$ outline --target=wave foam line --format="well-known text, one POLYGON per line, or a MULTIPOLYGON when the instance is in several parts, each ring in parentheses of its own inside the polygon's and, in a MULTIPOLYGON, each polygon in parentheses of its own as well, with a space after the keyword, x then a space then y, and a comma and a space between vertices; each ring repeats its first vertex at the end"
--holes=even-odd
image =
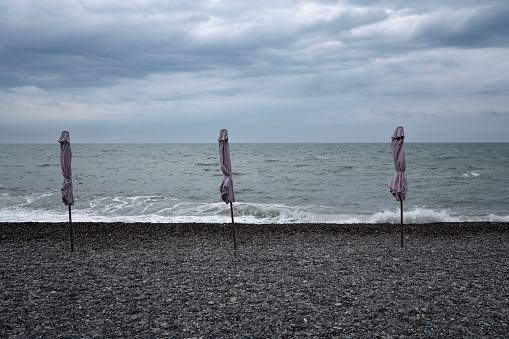
MULTIPOLYGON (((80 222, 138 222, 161 223, 231 223, 229 206, 221 202, 209 204, 199 203, 185 203, 181 202, 164 208, 151 206, 147 208, 147 206, 135 208, 129 204, 124 206, 125 200, 118 205, 98 207, 81 208, 75 205, 72 210, 73 221, 80 222)), ((273 204, 260 204, 234 203, 234 218, 237 223, 267 224, 298 223, 330 223, 345 224, 368 223, 374 224, 381 223, 400 223, 400 209, 379 211, 371 214, 353 213, 325 212, 310 208, 299 208, 273 204)), ((479 215, 454 215, 445 210, 437 211, 430 209, 415 206, 412 208, 404 211, 404 223, 421 224, 437 222, 477 222, 481 221, 502 222, 509 222, 509 215, 503 216, 493 214, 479 215)), ((68 220, 67 208, 59 205, 59 208, 46 209, 42 208, 30 209, 25 206, 5 207, 0 209, 0 221, 7 222, 64 222, 68 220)))

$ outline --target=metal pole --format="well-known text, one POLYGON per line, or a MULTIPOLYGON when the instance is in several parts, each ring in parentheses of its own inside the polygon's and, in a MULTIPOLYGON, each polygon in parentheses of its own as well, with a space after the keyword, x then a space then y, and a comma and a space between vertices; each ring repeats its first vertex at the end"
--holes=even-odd
POLYGON ((232 229, 234 244, 234 250, 237 250, 236 237, 236 233, 234 220, 233 211, 232 202, 230 202, 231 215, 232 221, 232 229))
POLYGON ((403 199, 401 198, 400 197, 401 201, 400 199, 401 205, 401 248, 403 248, 403 199))
POLYGON ((69 211, 69 220, 70 230, 71 246, 71 252, 73 252, 73 231, 72 227, 71 210, 71 205, 68 205, 69 211))

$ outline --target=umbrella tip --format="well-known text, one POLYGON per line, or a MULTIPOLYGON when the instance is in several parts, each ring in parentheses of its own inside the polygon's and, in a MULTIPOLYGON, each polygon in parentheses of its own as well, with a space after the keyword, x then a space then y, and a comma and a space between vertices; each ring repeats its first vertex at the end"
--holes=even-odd
POLYGON ((394 132, 391 138, 392 139, 396 139, 397 137, 398 141, 400 138, 404 138, 404 130, 403 126, 398 126, 394 132))
POLYGON ((221 129, 219 135, 218 141, 223 141, 228 139, 228 133, 227 129, 221 129))
POLYGON ((61 134, 60 138, 58 140, 59 143, 70 143, 70 139, 69 132, 67 131, 62 131, 61 134))

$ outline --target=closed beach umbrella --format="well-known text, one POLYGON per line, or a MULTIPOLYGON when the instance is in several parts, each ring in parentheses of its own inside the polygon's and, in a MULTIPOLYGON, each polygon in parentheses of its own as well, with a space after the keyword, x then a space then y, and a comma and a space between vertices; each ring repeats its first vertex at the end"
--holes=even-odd
POLYGON ((69 219, 71 242, 71 251, 73 251, 73 237, 72 226, 71 211, 71 207, 74 203, 72 178, 71 161, 72 155, 70 143, 70 137, 68 131, 63 131, 58 141, 60 144, 60 159, 63 177, 64 179, 63 184, 61 190, 63 203, 68 206, 69 212, 69 219))
POLYGON ((220 183, 219 188, 221 194, 221 198, 226 204, 230 204, 231 217, 232 221, 232 227, 234 243, 234 248, 236 251, 236 240, 235 227, 233 213, 233 208, 232 204, 235 200, 234 199, 234 193, 232 175, 230 155, 229 149, 228 138, 228 131, 225 129, 221 129, 218 140, 219 144, 219 149, 221 169, 224 175, 222 182, 220 183))
POLYGON ((220 191, 222 200, 226 203, 231 203, 235 201, 234 199, 233 182, 232 177, 231 162, 229 149, 228 138, 228 131, 225 129, 221 129, 218 140, 219 144, 219 151, 220 157, 221 169, 224 175, 223 179, 219 186, 220 191))
POLYGON ((399 201, 405 200, 407 191, 407 184, 405 176, 406 164, 405 160, 404 145, 404 129, 400 125, 395 131, 391 138, 391 146, 393 155, 393 159, 396 172, 395 176, 389 184, 390 191, 398 202, 399 201))
POLYGON ((396 128, 396 129, 391 138, 391 146, 393 155, 393 159, 396 172, 396 174, 388 185, 390 189, 390 191, 397 201, 400 201, 401 207, 401 247, 403 247, 403 201, 405 200, 408 186, 406 181, 405 174, 406 166, 404 148, 404 128, 400 126, 396 128))

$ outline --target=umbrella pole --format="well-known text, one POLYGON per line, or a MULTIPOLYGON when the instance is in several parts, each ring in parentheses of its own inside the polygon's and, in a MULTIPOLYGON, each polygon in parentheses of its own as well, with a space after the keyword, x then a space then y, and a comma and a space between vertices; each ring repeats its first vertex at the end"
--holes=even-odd
POLYGON ((236 233, 234 219, 233 213, 233 209, 232 202, 230 202, 230 206, 232 222, 232 229, 234 244, 234 250, 238 249, 237 248, 236 239, 236 233))
POLYGON ((400 200, 401 206, 401 248, 403 248, 403 199, 400 200))
POLYGON ((69 213, 69 219, 70 231, 71 247, 71 252, 73 252, 73 231, 72 227, 71 210, 71 205, 68 205, 69 213))

